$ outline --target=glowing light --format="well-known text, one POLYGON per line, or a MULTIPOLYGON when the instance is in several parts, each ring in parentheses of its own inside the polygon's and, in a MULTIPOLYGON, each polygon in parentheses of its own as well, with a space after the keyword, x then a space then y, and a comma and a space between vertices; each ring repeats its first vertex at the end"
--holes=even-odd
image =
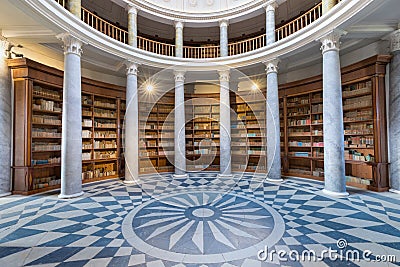
POLYGON ((154 86, 152 84, 148 84, 146 87, 146 91, 148 92, 152 92, 154 90, 154 86))
POLYGON ((251 88, 251 89, 255 91, 258 90, 258 86, 255 84, 253 84, 251 88))

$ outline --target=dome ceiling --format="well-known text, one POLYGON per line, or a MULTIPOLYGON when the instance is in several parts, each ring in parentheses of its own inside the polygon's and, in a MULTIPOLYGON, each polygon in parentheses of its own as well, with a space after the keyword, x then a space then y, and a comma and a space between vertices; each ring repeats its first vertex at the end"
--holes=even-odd
POLYGON ((204 14, 211 13, 216 13, 233 9, 243 6, 256 1, 252 0, 146 0, 142 2, 147 2, 156 6, 180 12, 191 13, 200 13, 204 14))

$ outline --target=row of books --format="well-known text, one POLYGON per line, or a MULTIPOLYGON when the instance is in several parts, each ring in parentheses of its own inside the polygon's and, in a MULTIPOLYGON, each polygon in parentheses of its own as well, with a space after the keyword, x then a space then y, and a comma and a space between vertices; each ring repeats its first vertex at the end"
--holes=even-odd
POLYGON ((96 141, 98 140, 94 141, 94 148, 96 149, 113 148, 117 148, 117 142, 115 140, 109 141, 104 140, 100 141, 96 141))
POLYGON ((60 118, 59 120, 59 117, 46 115, 33 115, 32 118, 32 122, 34 123, 43 124, 60 125, 61 125, 62 122, 60 118))
POLYGON ((32 108, 38 110, 56 112, 61 112, 62 110, 60 103, 56 103, 56 102, 50 100, 38 99, 33 101, 35 102, 33 103, 32 104, 32 108))
POLYGON ((94 159, 112 159, 117 158, 117 152, 115 151, 95 151, 94 154, 94 159))
POLYGON ((118 118, 117 117, 117 111, 111 110, 106 110, 102 109, 94 108, 94 116, 99 117, 118 118))
POLYGON ((33 88, 33 95, 36 96, 40 96, 52 98, 61 100, 62 99, 62 95, 60 92, 43 88, 42 87, 38 85, 34 85, 33 88))
POLYGON ((98 107, 111 108, 116 108, 117 106, 115 102, 114 101, 112 102, 108 102, 97 100, 94 101, 94 106, 98 107))
POLYGON ((61 183, 61 179, 56 176, 52 176, 48 177, 44 177, 38 178, 33 179, 33 190, 39 189, 46 188, 50 186, 60 185, 61 183))
POLYGON ((58 133, 58 129, 54 129, 40 128, 33 128, 32 131, 32 137, 38 137, 57 138, 61 138, 62 135, 59 131, 58 133))
POLYGON ((31 160, 31 162, 33 166, 37 165, 52 164, 60 164, 61 162, 61 157, 51 157, 47 159, 35 159, 31 160))
POLYGON ((36 142, 32 143, 32 151, 57 151, 61 150, 61 145, 58 143, 45 143, 36 142))

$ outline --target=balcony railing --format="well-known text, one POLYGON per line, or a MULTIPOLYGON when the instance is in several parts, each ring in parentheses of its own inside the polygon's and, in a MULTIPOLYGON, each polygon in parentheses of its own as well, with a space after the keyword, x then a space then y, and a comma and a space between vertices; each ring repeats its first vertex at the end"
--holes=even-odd
MULTIPOLYGON (((95 29, 112 38, 126 44, 128 43, 128 32, 125 30, 105 20, 86 9, 82 7, 82 11, 81 15, 82 21, 95 29)), ((304 14, 290 22, 280 27, 275 30, 277 41, 281 40, 313 23, 322 16, 322 1, 304 14)), ((266 46, 266 34, 264 34, 259 36, 252 38, 228 44, 228 50, 229 56, 241 54, 256 50, 266 46)), ((167 56, 175 56, 175 45, 160 42, 138 36, 137 39, 138 48, 150 52, 167 56)), ((185 46, 183 48, 183 57, 186 58, 202 59, 219 57, 220 53, 220 46, 203 46, 199 47, 185 46)), ((65 8, 67 0, 54 0, 65 8)))

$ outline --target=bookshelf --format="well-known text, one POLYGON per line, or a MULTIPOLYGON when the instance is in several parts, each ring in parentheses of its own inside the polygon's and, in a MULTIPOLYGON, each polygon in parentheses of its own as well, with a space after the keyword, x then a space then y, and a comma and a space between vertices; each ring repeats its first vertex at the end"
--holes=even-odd
POLYGON ((173 118, 174 100, 174 94, 169 93, 164 95, 154 104, 150 102, 141 101, 139 107, 139 112, 140 128, 139 132, 140 136, 140 147, 139 154, 140 164, 139 162, 140 173, 143 174, 158 172, 174 172, 174 167, 172 163, 174 158, 174 122, 173 118))
MULTIPOLYGON (((13 194, 33 194, 59 188, 61 180, 61 168, 62 98, 63 72, 59 70, 46 66, 25 58, 20 58, 7 61, 13 76, 14 98, 14 129, 12 173, 13 177, 13 194)), ((121 100, 125 95, 125 88, 88 79, 82 77, 82 182, 88 182, 119 177, 120 162, 123 161, 119 139, 120 135, 119 107, 121 100)))
MULTIPOLYGON (((385 90, 384 82, 385 66, 390 61, 390 56, 375 56, 342 69, 342 85, 345 155, 345 171, 347 184, 376 191, 384 191, 388 189, 388 165, 385 90)), ((322 86, 321 76, 283 85, 280 89, 281 105, 281 114, 284 118, 282 133, 284 137, 281 146, 284 151, 282 155, 283 159, 283 174, 289 176, 298 176, 323 180, 324 169, 323 115, 322 86)))
POLYGON ((220 130, 219 121, 220 111, 219 94, 195 94, 186 96, 185 114, 187 122, 185 126, 186 140, 187 171, 199 171, 203 170, 208 171, 219 171, 219 164, 220 156, 219 152, 220 140, 220 130))
POLYGON ((264 93, 250 90, 235 93, 231 93, 231 107, 234 111, 234 113, 231 117, 232 121, 231 125, 232 149, 232 169, 235 171, 257 172, 266 173, 266 125, 266 102, 264 93))

